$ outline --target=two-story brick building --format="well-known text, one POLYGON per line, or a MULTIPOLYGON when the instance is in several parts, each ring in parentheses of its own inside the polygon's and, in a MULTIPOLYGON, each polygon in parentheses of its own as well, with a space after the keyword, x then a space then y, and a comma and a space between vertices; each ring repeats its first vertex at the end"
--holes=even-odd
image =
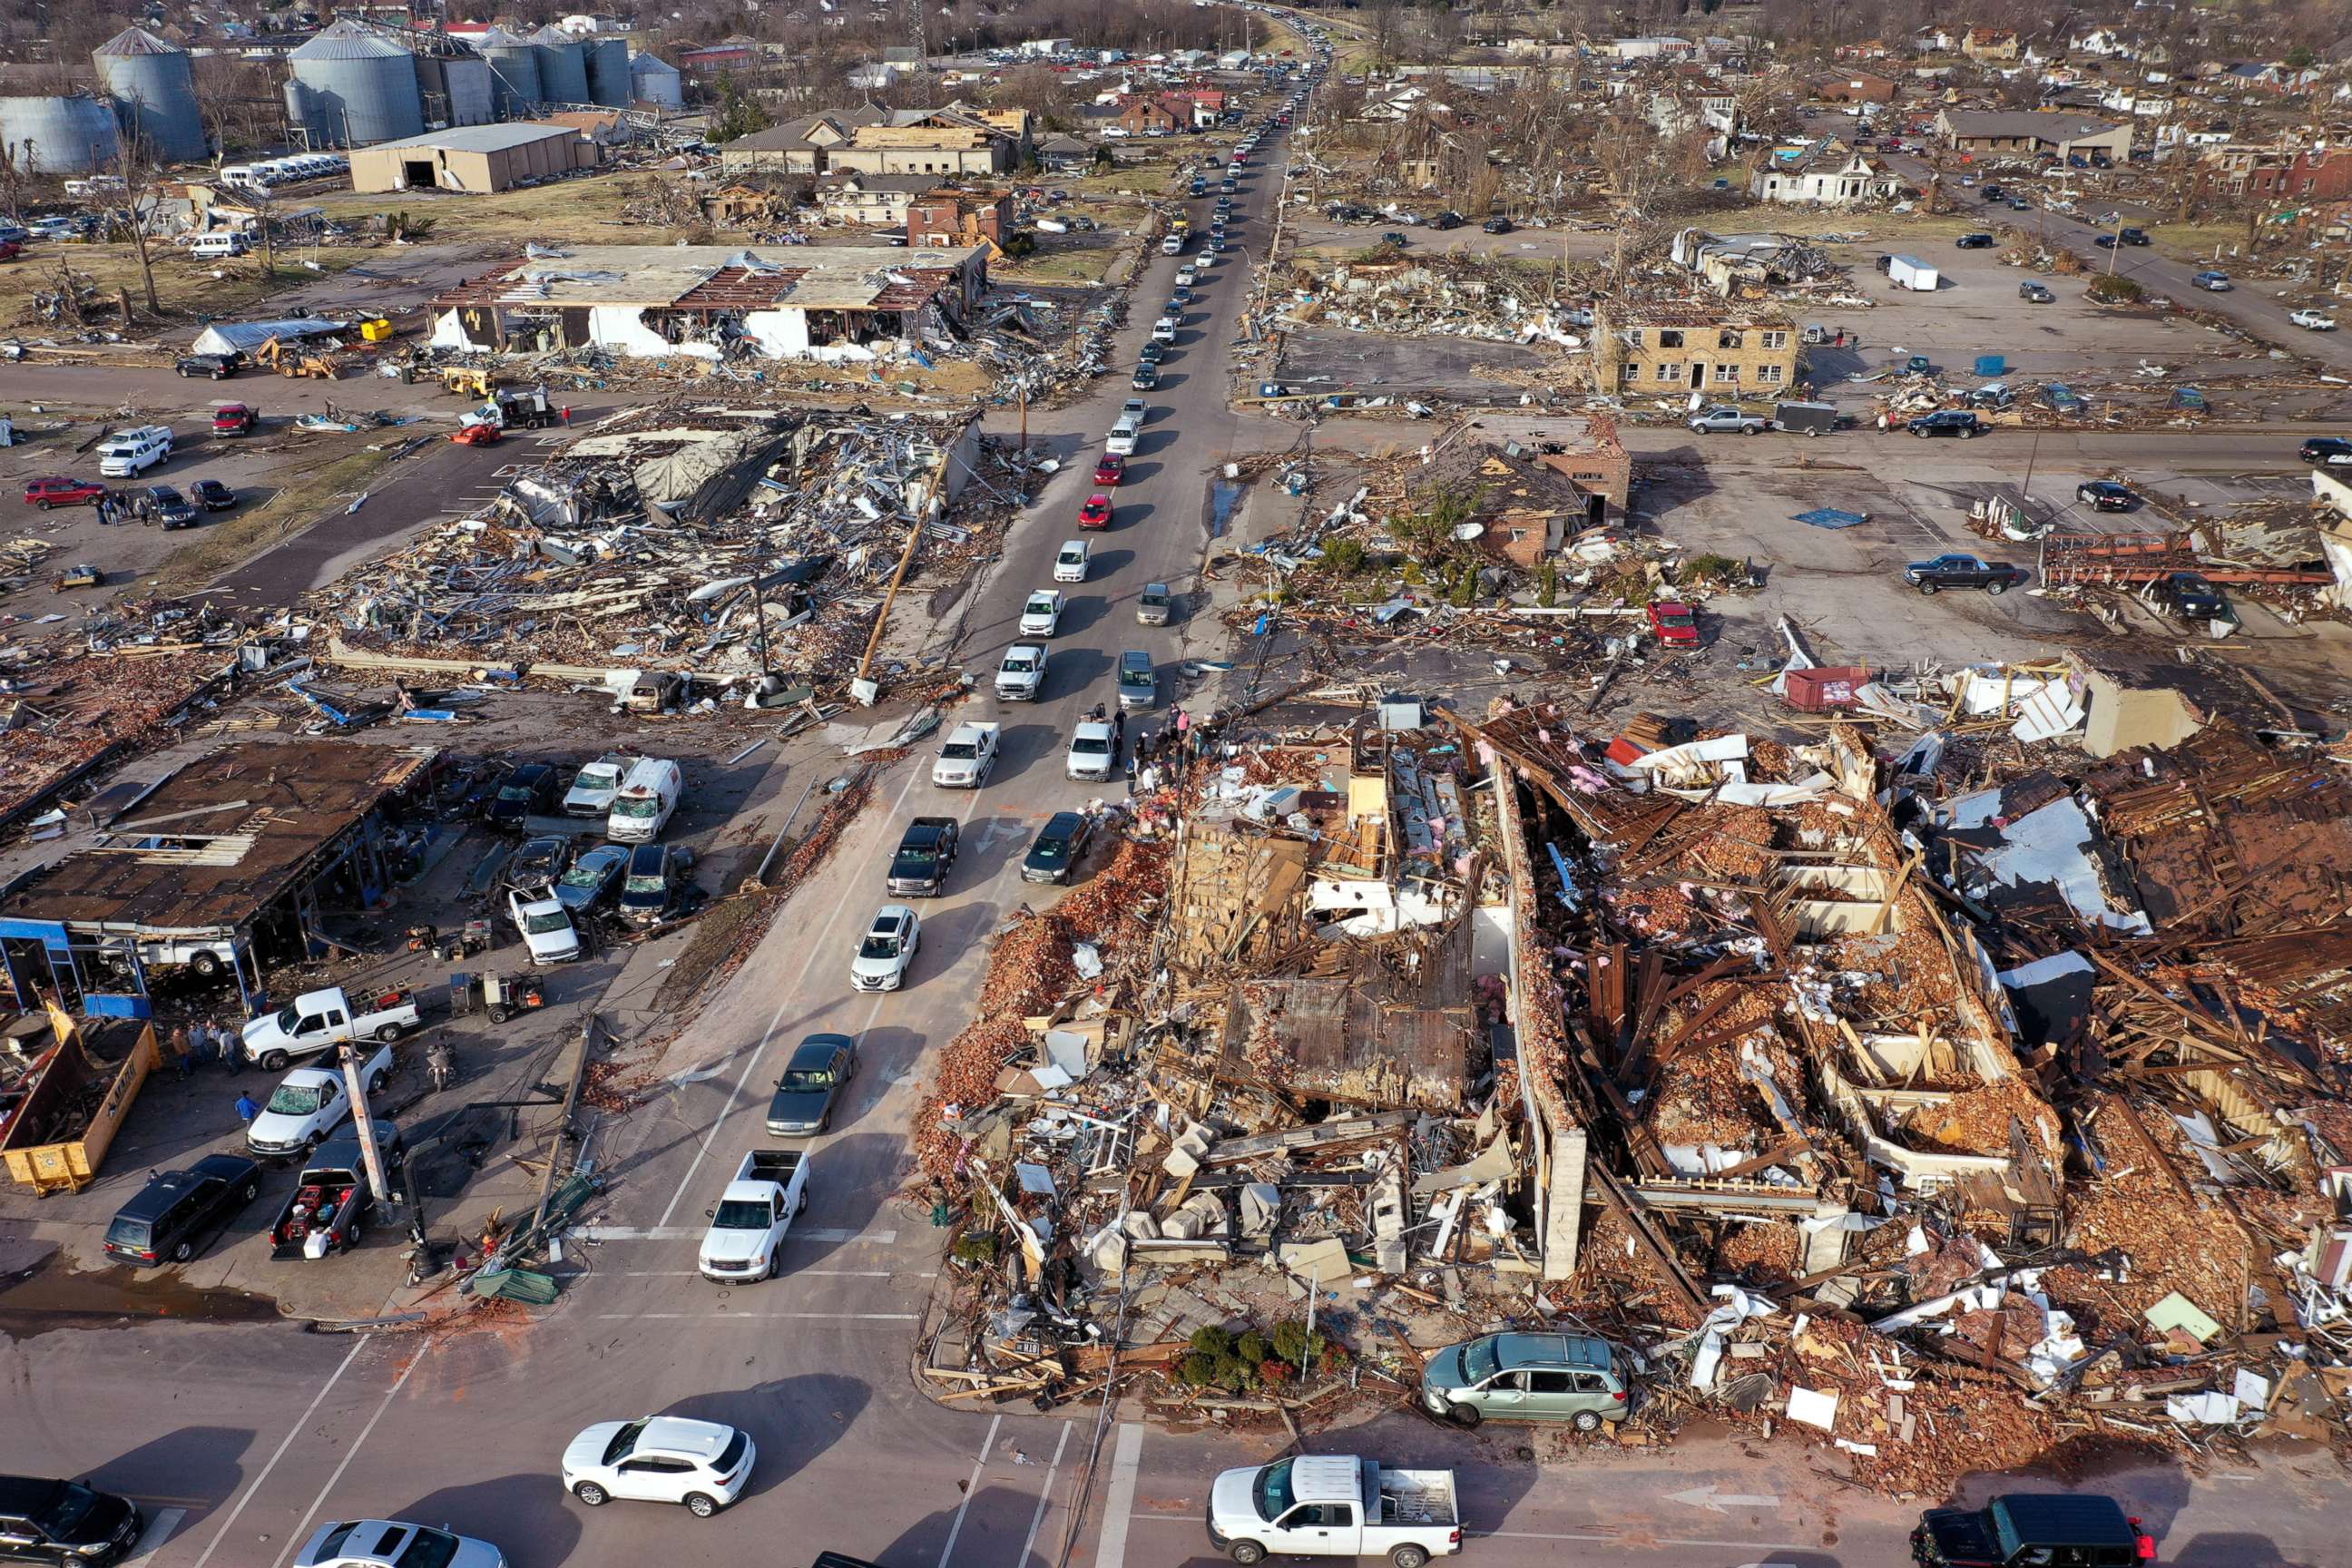
POLYGON ((987 243, 1000 247, 1013 230, 1013 201, 1010 191, 961 191, 940 189, 922 194, 909 201, 905 218, 909 247, 961 247, 987 243))
POLYGON ((1799 342, 1796 329, 1785 315, 1770 308, 1748 309, 1732 302, 1696 300, 1683 303, 1604 302, 1596 306, 1593 339, 1597 384, 1602 391, 1628 395, 1672 396, 1696 392, 1712 397, 1782 395, 1798 379, 1799 342))

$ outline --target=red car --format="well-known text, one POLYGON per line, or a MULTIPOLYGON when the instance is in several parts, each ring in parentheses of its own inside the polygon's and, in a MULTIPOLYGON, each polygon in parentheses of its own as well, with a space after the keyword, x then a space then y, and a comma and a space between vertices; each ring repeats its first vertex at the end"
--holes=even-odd
POLYGON ((56 476, 26 481, 23 498, 26 502, 42 510, 63 505, 81 505, 93 504, 108 493, 104 484, 56 476))
POLYGON ((1700 641, 1695 612, 1689 605, 1675 601, 1652 602, 1646 608, 1650 626, 1663 644, 1694 646, 1700 641))
POLYGON ((1094 475, 1094 480, 1097 484, 1110 487, 1117 487, 1123 479, 1126 461, 1125 457, 1106 454, 1099 458, 1094 475))
POLYGON ((1080 509, 1078 516, 1078 526, 1083 530, 1106 530, 1111 525, 1113 510, 1112 502, 1108 495, 1097 494, 1089 497, 1080 509))

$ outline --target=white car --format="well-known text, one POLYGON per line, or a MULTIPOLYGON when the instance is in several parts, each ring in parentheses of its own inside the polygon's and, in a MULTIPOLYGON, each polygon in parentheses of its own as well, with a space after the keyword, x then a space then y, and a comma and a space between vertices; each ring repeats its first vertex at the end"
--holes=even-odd
POLYGON ((532 963, 542 964, 566 962, 581 956, 582 945, 578 931, 566 906, 541 889, 527 895, 520 890, 509 890, 508 897, 510 917, 524 941, 532 963))
POLYGON ((2331 331, 2336 330, 2336 322, 2334 317, 2320 310, 2305 309, 2291 311, 2289 317, 2291 322, 2305 330, 2320 331, 2331 331))
POLYGON ((757 1457, 750 1436, 726 1425, 676 1417, 649 1416, 632 1421, 598 1423, 577 1435, 566 1447, 561 1466, 564 1489, 591 1508, 614 1499, 681 1503, 698 1518, 709 1518, 740 1498, 757 1457))
POLYGON ((1057 590, 1039 590, 1033 593, 1025 605, 1019 622, 1019 632, 1024 637, 1050 637, 1055 634, 1065 605, 1064 596, 1057 590))
MULTIPOLYGON (((258 1158, 279 1159, 300 1154, 326 1141, 352 1114, 344 1072, 340 1066, 297 1068, 287 1073, 247 1130, 247 1152, 258 1158)), ((373 1100, 393 1068, 392 1047, 381 1046, 361 1068, 362 1085, 373 1100)))
POLYGON ((1188 264, 1179 269, 1174 279, 1178 286, 1192 287, 1197 280, 1198 277, 1197 268, 1193 265, 1188 264))
POLYGON ((1066 756, 1066 773, 1070 779, 1089 782, 1108 781, 1113 773, 1118 747, 1112 725, 1106 721, 1086 721, 1076 725, 1066 756))
POLYGON ((890 991, 901 988, 919 944, 919 919, 913 908, 904 905, 886 905, 879 910, 854 957, 851 971, 852 986, 858 991, 890 991))
POLYGON ((499 1550, 488 1542, 405 1521, 368 1520, 329 1522, 317 1531, 295 1559, 293 1568, 505 1568, 506 1561, 499 1550))
POLYGON ((1065 542, 1057 554, 1053 574, 1054 581, 1076 584, 1087 581, 1090 559, 1090 547, 1086 540, 1076 539, 1065 542))
POLYGON ((1150 334, 1153 340, 1165 344, 1172 344, 1176 340, 1180 324, 1173 316, 1162 316, 1156 321, 1150 334))

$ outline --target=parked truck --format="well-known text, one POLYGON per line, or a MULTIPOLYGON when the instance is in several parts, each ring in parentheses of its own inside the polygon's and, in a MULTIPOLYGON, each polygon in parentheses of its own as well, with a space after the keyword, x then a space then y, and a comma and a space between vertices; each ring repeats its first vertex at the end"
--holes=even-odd
MULTIPOLYGON (((24 1080, 24 1088, 0 1135, 0 1154, 13 1178, 45 1197, 54 1192, 78 1192, 94 1180, 113 1139, 148 1077, 159 1063, 157 1040, 152 1025, 138 1026, 135 1042, 118 1063, 108 1063, 90 1050, 82 1026, 52 1005, 47 1010, 56 1045, 24 1080)), ((128 1023, 116 1021, 95 1026, 130 1029, 128 1023)))
POLYGON ((294 1059, 316 1055, 349 1040, 369 1038, 388 1043, 421 1025, 421 1015, 414 993, 404 990, 379 993, 355 1005, 339 986, 301 994, 287 1008, 247 1021, 241 1031, 241 1053, 247 1062, 271 1073, 283 1070, 294 1059))
POLYGON ((1260 1467, 1224 1470, 1213 1484, 1207 1521, 1211 1542, 1238 1564, 1256 1564, 1271 1554, 1351 1557, 1385 1556, 1395 1568, 1421 1568, 1433 1557, 1459 1552, 1462 1538, 1454 1473, 1447 1470, 1391 1470, 1356 1456, 1300 1455, 1260 1467))
MULTIPOLYGON (((272 1258, 316 1259, 360 1246, 365 1223, 379 1199, 370 1181, 355 1129, 321 1145, 309 1158, 294 1188, 272 1225, 269 1234, 272 1258)), ((372 1124, 390 1178, 403 1151, 400 1134, 389 1122, 376 1121, 372 1124)))
POLYGON ((1042 645, 1019 643, 1008 647, 994 679, 995 694, 1001 701, 1034 701, 1041 694, 1049 651, 1042 645))
POLYGON ((698 1254, 698 1270, 704 1278, 720 1283, 753 1282, 772 1277, 778 1271, 781 1245, 793 1219, 806 1206, 809 1174, 806 1152, 796 1150, 753 1150, 746 1154, 717 1205, 705 1213, 710 1222, 698 1254))

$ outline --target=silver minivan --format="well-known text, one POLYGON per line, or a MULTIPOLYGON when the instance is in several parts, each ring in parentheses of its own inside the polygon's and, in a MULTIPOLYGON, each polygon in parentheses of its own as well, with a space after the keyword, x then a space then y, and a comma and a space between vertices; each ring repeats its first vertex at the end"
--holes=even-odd
POLYGON ((1443 1349, 1426 1363, 1421 1397, 1431 1415, 1473 1427, 1484 1420, 1568 1421, 1579 1431, 1590 1432, 1622 1419, 1630 1408, 1626 1381, 1615 1347, 1596 1336, 1502 1332, 1443 1349))

